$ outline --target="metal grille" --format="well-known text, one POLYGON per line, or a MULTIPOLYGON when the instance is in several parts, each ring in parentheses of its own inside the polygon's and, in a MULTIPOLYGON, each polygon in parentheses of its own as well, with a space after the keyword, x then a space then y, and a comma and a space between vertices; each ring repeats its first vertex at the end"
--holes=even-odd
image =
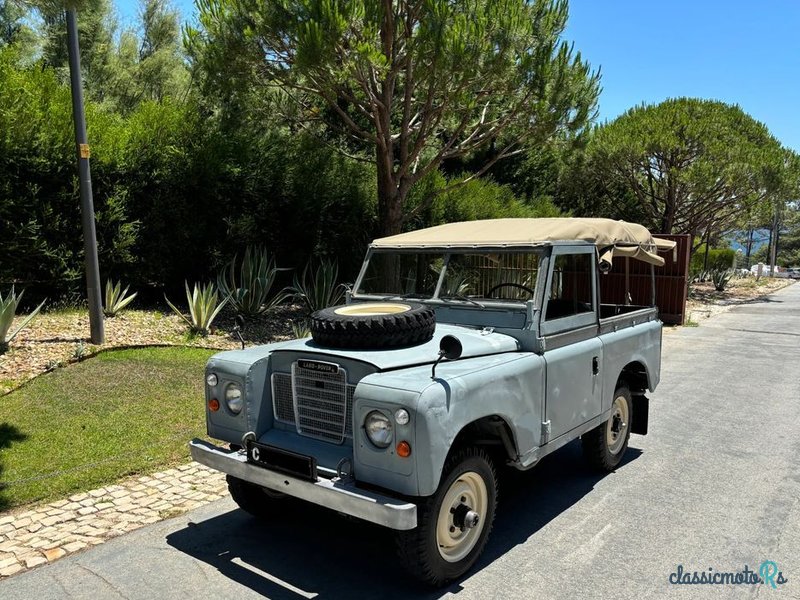
POLYGON ((352 411, 355 386, 347 383, 345 370, 341 369, 336 373, 323 373, 302 368, 296 362, 292 367, 292 375, 285 373, 274 373, 272 377, 274 412, 276 420, 296 426, 298 433, 308 436, 340 444, 346 437, 352 437, 352 411))
POLYGON ((292 379, 290 374, 284 373, 274 373, 272 379, 272 394, 274 406, 274 413, 276 420, 284 422, 294 424, 295 420, 294 406, 292 390, 292 379))

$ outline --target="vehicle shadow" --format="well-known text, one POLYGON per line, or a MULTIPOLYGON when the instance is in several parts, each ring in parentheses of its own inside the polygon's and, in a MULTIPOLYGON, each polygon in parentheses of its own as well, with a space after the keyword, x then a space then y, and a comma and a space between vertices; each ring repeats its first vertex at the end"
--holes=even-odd
MULTIPOLYGON (((10 448, 14 442, 24 441, 28 436, 17 427, 8 423, 4 422, 0 424, 0 450, 10 448)), ((8 487, 3 477, 4 466, 2 460, 2 454, 0 454, 0 512, 8 508, 9 502, 4 494, 4 490, 8 487)))
MULTIPOLYGON (((194 523, 167 536, 167 543, 178 550, 213 566, 223 575, 261 595, 277 600, 304 598, 336 599, 377 598, 388 600, 412 597, 434 599, 462 589, 458 582, 438 591, 415 583, 402 569, 395 558, 393 536, 389 530, 355 519, 343 517, 321 507, 296 501, 290 514, 278 514, 274 523, 265 524, 257 521, 242 510, 235 510, 202 522, 194 523)), ((580 444, 576 441, 543 460, 541 464, 527 473, 504 472, 494 529, 482 557, 472 571, 476 572, 528 539, 548 523, 590 493, 597 482, 607 475, 590 471, 582 460, 580 444)), ((641 455, 641 450, 629 448, 620 470, 641 455)))

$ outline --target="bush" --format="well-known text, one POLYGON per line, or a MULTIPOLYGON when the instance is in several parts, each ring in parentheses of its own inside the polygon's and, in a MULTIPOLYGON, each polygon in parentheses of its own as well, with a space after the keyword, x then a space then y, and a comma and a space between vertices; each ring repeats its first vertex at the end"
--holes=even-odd
POLYGON ((736 254, 734 250, 729 248, 717 249, 710 249, 708 255, 708 262, 707 267, 704 267, 705 259, 705 244, 698 249, 692 255, 690 266, 690 271, 694 276, 704 271, 725 271, 733 267, 736 254))
MULTIPOLYGON (((75 153, 69 88, 61 84, 53 71, 38 65, 23 69, 17 67, 15 54, 12 48, 0 48, 0 281, 23 281, 63 289, 79 288, 82 281, 83 254, 75 153)), ((136 235, 136 226, 127 211, 125 191, 114 185, 100 185, 95 190, 96 223, 101 263, 115 266, 133 259, 128 252, 136 235)), ((114 122, 120 119, 89 103, 87 112, 93 151, 103 147, 114 122)), ((92 165, 98 182, 103 180, 103 160, 95 157, 92 165)))

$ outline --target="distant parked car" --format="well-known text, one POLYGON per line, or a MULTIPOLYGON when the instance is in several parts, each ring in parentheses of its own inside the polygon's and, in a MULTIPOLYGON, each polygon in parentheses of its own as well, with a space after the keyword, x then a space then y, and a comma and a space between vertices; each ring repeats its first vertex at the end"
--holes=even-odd
POLYGON ((792 279, 800 279, 800 267, 793 267, 787 269, 787 276, 792 279))
MULTIPOLYGON (((771 276, 771 269, 770 265, 761 263, 751 266, 750 270, 754 275, 758 275, 759 265, 761 268, 761 276, 767 277, 771 276)), ((786 269, 775 265, 775 271, 774 276, 780 278, 784 278, 788 276, 786 269)))

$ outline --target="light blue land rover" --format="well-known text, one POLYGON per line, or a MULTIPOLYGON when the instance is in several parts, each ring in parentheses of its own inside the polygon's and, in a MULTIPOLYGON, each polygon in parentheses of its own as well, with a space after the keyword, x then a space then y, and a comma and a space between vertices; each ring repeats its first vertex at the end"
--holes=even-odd
POLYGON ((672 248, 674 243, 655 238, 641 225, 603 219, 504 219, 449 224, 376 240, 370 247, 348 303, 314 313, 311 326, 313 337, 216 354, 206 367, 206 411, 209 436, 228 443, 229 449, 195 439, 190 444, 193 459, 227 474, 231 495, 241 508, 262 518, 280 518, 280 504, 297 497, 396 530, 401 563, 418 578, 438 586, 466 573, 484 548, 495 514, 499 464, 524 470, 579 436, 589 463, 603 470, 614 470, 627 450, 629 434, 647 432, 648 400, 644 394, 660 381, 661 323, 654 305, 605 304, 599 294, 600 278, 622 257, 663 265, 659 252, 672 248))

